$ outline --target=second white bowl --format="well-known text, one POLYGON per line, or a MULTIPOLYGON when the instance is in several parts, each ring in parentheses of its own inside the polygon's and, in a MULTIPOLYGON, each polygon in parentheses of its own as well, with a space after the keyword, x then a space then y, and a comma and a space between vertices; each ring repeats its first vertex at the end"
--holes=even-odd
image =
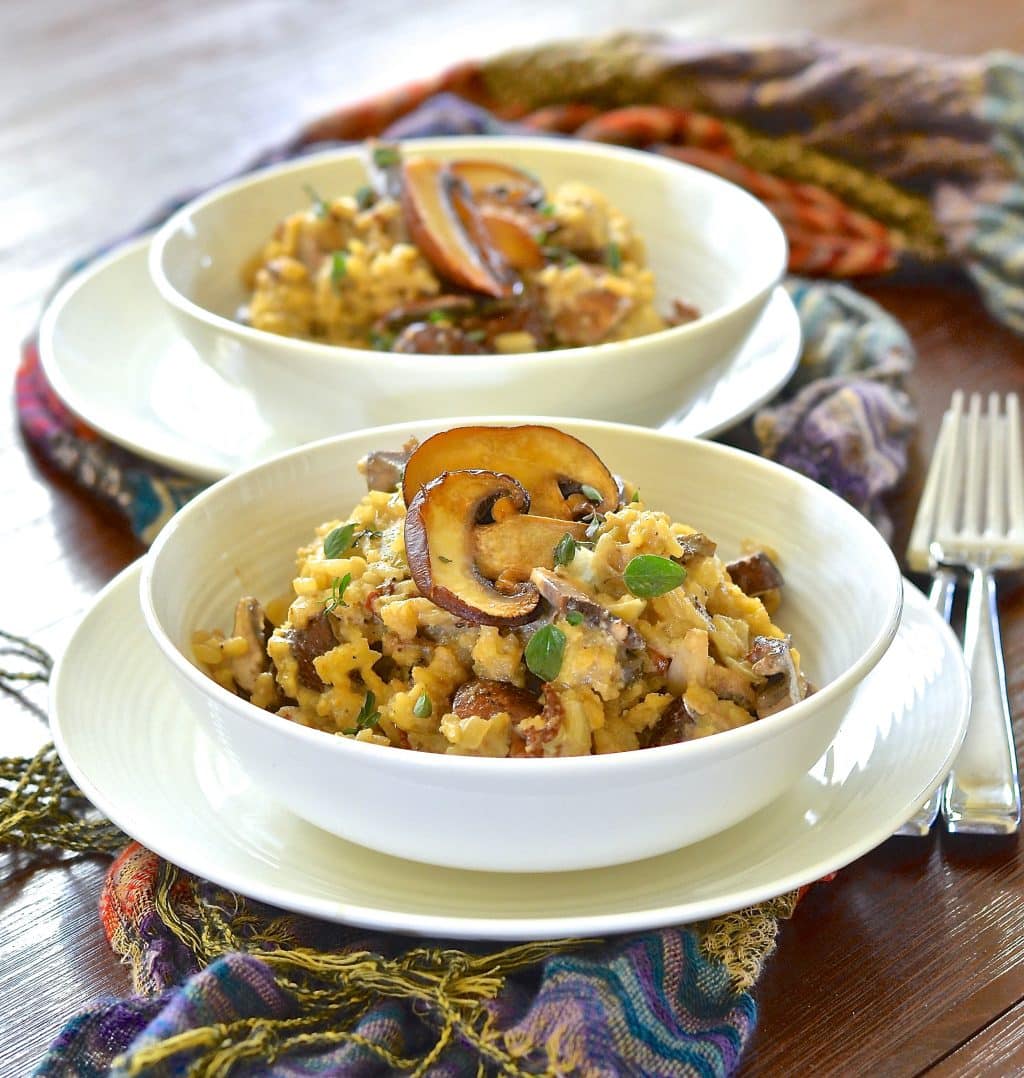
POLYGON ((407 355, 354 349, 279 336, 248 327, 233 317, 245 298, 241 271, 281 219, 308 204, 310 187, 327 196, 351 192, 365 182, 364 151, 359 147, 306 158, 227 184, 184 207, 161 228, 153 240, 149 265, 156 287, 200 356, 231 382, 247 389, 265 418, 282 434, 303 442, 366 426, 454 414, 564 414, 656 425, 708 392, 749 334, 786 266, 786 241, 770 211, 743 190, 711 174, 649 153, 554 138, 468 138, 415 140, 408 151, 433 157, 485 157, 529 169, 549 187, 575 179, 599 188, 631 220, 647 245, 648 259, 658 282, 657 308, 667 312, 674 297, 694 304, 703 314, 697 321, 636 339, 588 347, 514 355, 470 356, 407 355))

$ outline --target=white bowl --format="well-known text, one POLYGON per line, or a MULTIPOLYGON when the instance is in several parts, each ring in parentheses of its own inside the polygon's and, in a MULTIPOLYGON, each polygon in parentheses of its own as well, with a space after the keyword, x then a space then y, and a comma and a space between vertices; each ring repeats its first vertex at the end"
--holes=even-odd
POLYGON ((453 138, 415 140, 409 151, 434 157, 486 157, 530 169, 549 186, 575 178, 601 189, 631 220, 646 243, 658 284, 657 308, 667 311, 674 297, 695 304, 704 315, 695 322, 624 342, 547 352, 499 356, 404 355, 340 347, 279 336, 245 326, 233 317, 246 297, 240 273, 283 217, 309 204, 308 186, 327 196, 350 192, 366 181, 363 149, 353 148, 297 160, 225 185, 181 209, 158 231, 150 250, 150 271, 156 287, 199 355, 232 383, 248 389, 265 419, 278 431, 302 442, 379 424, 459 414, 564 414, 656 425, 707 393, 746 339, 786 266, 786 243, 781 228, 764 206, 739 188, 711 174, 653 154, 552 138, 453 138))
POLYGON ((361 743, 297 726, 232 695, 199 670, 190 659, 190 637, 195 628, 229 627, 237 599, 244 593, 267 599, 287 592, 297 547, 308 542, 315 524, 344 514, 365 492, 354 463, 362 454, 466 422, 454 419, 358 432, 299 449, 221 481, 183 508, 162 531, 142 566, 141 599, 146 622, 176 676, 182 695, 219 747, 265 792, 297 815, 344 838, 399 857, 462 868, 498 871, 558 871, 621 863, 663 853, 724 830, 770 803, 808 770, 833 740, 858 685, 887 649, 896 631, 902 602, 901 574, 890 550, 868 520, 823 487, 768 461, 717 444, 682 440, 641 428, 567 419, 552 421, 590 444, 611 469, 639 484, 646 503, 708 532, 725 558, 737 556, 742 539, 753 536, 778 550, 787 584, 777 622, 790 633, 817 692, 790 709, 742 728, 683 744, 603 756, 551 759, 493 759, 435 755, 361 743))

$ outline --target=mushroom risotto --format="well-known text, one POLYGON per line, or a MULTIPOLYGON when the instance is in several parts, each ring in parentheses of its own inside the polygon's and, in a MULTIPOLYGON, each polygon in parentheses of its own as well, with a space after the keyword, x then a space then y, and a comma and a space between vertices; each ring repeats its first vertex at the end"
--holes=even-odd
POLYGON ((381 145, 369 154, 371 184, 331 200, 309 190, 310 207, 286 217, 244 274, 251 298, 240 317, 257 329, 351 347, 414 353, 455 354, 512 353, 589 345, 641 336, 697 317, 696 310, 678 301, 666 318, 654 310, 655 279, 646 264, 644 246, 625 216, 594 188, 577 182, 561 184, 549 195, 533 175, 496 161, 460 160, 446 162, 414 155, 403 159, 395 146, 381 145))
POLYGON ((645 504, 641 491, 615 478, 587 445, 552 427, 458 427, 396 452, 373 452, 360 463, 370 489, 346 518, 324 522, 298 554, 291 595, 262 605, 252 596, 239 599, 232 633, 200 631, 193 636, 194 658, 223 686, 289 721, 363 741, 431 752, 486 756, 569 756, 669 745, 745 725, 794 704, 808 693, 798 653, 772 619, 783 583, 772 552, 754 549, 728 564, 717 557, 715 540, 645 504))

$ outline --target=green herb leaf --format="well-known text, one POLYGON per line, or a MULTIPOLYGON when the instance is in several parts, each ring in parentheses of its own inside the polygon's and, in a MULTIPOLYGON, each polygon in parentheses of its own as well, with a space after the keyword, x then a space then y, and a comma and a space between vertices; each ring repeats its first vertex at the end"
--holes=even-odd
POLYGON ((635 597, 652 598, 666 593, 681 585, 686 576, 685 568, 667 558, 654 555, 638 555, 629 562, 623 574, 623 578, 627 588, 635 597))
POLYGON ((401 155, 399 150, 396 146, 388 145, 381 145, 374 148, 372 152, 372 158, 373 162, 378 168, 385 169, 399 164, 401 160, 401 155))
POLYGON ((537 631, 531 638, 525 649, 524 656, 528 669, 545 682, 553 681, 559 674, 563 659, 566 640, 565 633, 550 623, 537 631))
POLYGON ((621 249, 617 243, 612 242, 607 245, 606 252, 606 260, 609 267, 612 271, 617 273, 621 268, 622 260, 621 249))
POLYGON ((365 210, 371 207, 376 202, 376 195, 372 187, 368 185, 361 185, 356 191, 354 196, 358 209, 365 210))
POLYGON ((333 284, 337 284, 347 275, 347 256, 345 252, 340 250, 334 252, 332 257, 331 278, 333 284))
POLYGON ((376 700, 373 692, 367 691, 363 704, 355 719, 355 726, 342 732, 348 735, 354 735, 365 729, 375 726, 379 723, 380 714, 376 709, 376 700))
POLYGON ((324 557, 330 559, 338 558, 348 550, 353 544, 356 528, 356 523, 350 523, 333 529, 324 539, 324 557))
POLYGON ((413 707, 413 712, 417 717, 424 718, 430 717, 432 713, 432 702, 430 696, 423 692, 417 700, 413 707))
POLYGON ((569 624, 573 626, 578 626, 585 621, 583 614, 573 609, 566 614, 566 619, 569 624))
POLYGON ((554 549, 554 562, 555 566, 565 566, 571 563, 575 556, 576 552, 576 543, 572 533, 566 532, 560 540, 554 549))
POLYGON ((539 208, 540 213, 546 216, 553 216, 555 213, 555 206, 549 202, 544 202, 539 208))
POLYGON ((432 310, 427 316, 427 321, 434 324, 449 321, 449 317, 447 313, 441 310, 432 310))
POLYGON ((313 213, 320 218, 326 218, 329 214, 329 208, 327 204, 311 185, 307 184, 302 187, 311 200, 313 213))
POLYGON ((631 499, 631 503, 637 503, 641 501, 639 490, 635 489, 633 492, 631 499))
POLYGON ((395 340, 394 335, 371 330, 369 334, 369 342, 373 350, 384 351, 390 351, 395 340))
POLYGON ((469 339, 478 343, 484 341, 486 338, 486 332, 480 328, 466 332, 465 336, 469 339))
POLYGON ((438 555, 438 560, 445 564, 451 564, 452 559, 442 555, 438 555))
POLYGON ((602 495, 594 486, 587 484, 582 484, 579 491, 590 501, 596 504, 600 503, 603 499, 602 495))
POLYGON ((332 583, 331 592, 331 597, 325 605, 325 612, 329 613, 343 604, 343 599, 345 592, 351 581, 351 573, 347 573, 340 578, 335 578, 332 583))

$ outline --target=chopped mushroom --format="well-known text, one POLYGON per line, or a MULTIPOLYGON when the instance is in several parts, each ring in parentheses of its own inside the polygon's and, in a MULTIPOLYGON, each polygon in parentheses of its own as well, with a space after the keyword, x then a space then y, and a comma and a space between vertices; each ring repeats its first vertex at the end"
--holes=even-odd
POLYGON ((542 709, 538 700, 526 690, 508 683, 485 679, 474 679, 462 685, 455 694, 452 701, 452 711, 461 718, 475 716, 488 719, 499 713, 507 713, 514 723, 540 713, 542 709))
POLYGON ((380 491, 389 492, 395 490, 401 484, 406 463, 419 444, 417 439, 411 437, 400 450, 377 450, 371 451, 359 461, 358 467, 365 477, 368 491, 380 491))
POLYGON ((749 596, 757 597, 782 587, 784 582, 781 573, 766 553, 760 551, 727 563, 726 568, 733 583, 749 596))
POLYGON ((418 321, 407 325, 401 332, 395 341, 391 350, 397 353, 427 354, 436 355, 479 355, 488 354, 488 349, 480 342, 456 326, 444 324, 418 321))
POLYGON ((416 300, 398 305, 387 312, 373 326, 378 331, 393 331, 413 322, 421 322, 436 312, 449 316, 469 313, 475 309, 476 303, 473 297, 466 295, 445 294, 416 300))
POLYGON ((695 726, 694 720, 689 714, 681 698, 677 698, 672 701, 653 725, 640 734, 640 748, 656 747, 679 743, 689 740, 695 726))
POLYGON ((779 639, 763 636, 755 636, 747 657, 755 675, 767 679, 764 685, 756 690, 757 714, 760 719, 776 713, 800 701, 805 694, 790 651, 789 638, 779 639))
POLYGON ((685 564, 696 558, 713 556, 717 549, 717 544, 702 532, 697 531, 689 534, 677 536, 676 538, 683 551, 681 555, 673 559, 681 564, 685 564))
POLYGON ((233 632, 234 636, 244 638, 249 648, 245 653, 232 659, 231 670, 236 685, 250 695, 254 691, 257 676, 270 669, 270 661, 266 649, 266 642, 273 629, 257 599, 250 597, 242 597, 236 607, 233 632))
POLYGON ((307 688, 321 693, 326 686, 315 669, 314 660, 321 655, 334 648, 337 643, 328 613, 321 613, 309 621, 304 629, 287 628, 280 633, 281 637, 286 640, 297 663, 297 678, 300 684, 307 688))
POLYGON ((616 642, 631 650, 644 649, 645 641, 639 632, 622 619, 611 613, 603 606, 569 581, 550 570, 536 567, 530 575, 531 581, 541 594, 551 605, 560 616, 573 610, 583 616, 587 624, 609 633, 616 642))

